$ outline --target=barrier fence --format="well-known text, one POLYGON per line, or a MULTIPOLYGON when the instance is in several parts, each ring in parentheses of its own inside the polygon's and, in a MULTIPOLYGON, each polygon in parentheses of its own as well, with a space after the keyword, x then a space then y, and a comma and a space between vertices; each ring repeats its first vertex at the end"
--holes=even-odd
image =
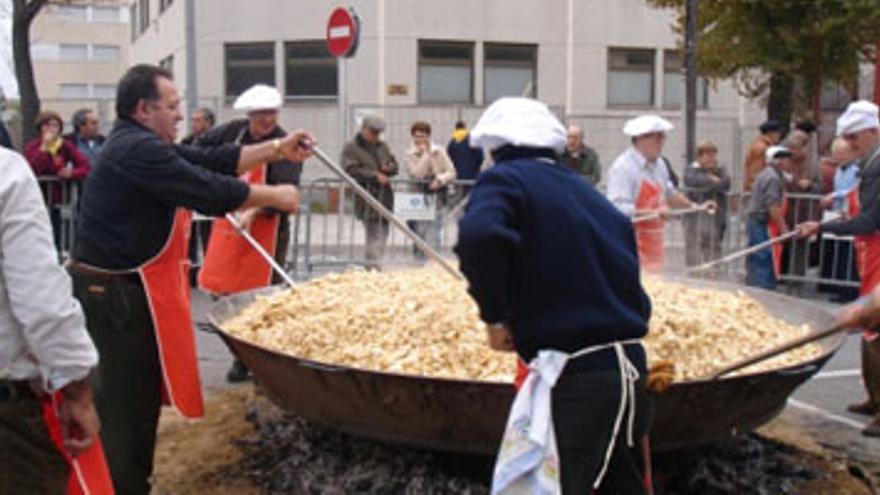
MULTIPOLYGON (((292 233, 286 269, 300 279, 348 267, 364 267, 372 264, 388 267, 416 266, 425 262, 425 257, 415 249, 413 242, 391 226, 387 227, 387 241, 376 249, 376 259, 368 259, 368 223, 358 217, 355 196, 348 185, 339 179, 321 178, 304 185, 300 211, 291 220, 292 233)), ((674 274, 747 247, 748 193, 731 193, 715 198, 719 205, 716 216, 703 212, 667 220, 664 229, 666 249, 666 272, 674 274)), ((859 283, 853 238, 823 234, 817 239, 794 239, 784 243, 781 280, 788 291, 796 294, 815 289, 832 293, 843 299, 854 295, 859 283)), ((456 181, 438 191, 429 191, 427 181, 392 180, 390 202, 396 214, 407 221, 409 226, 443 255, 452 257, 457 235, 458 220, 464 212, 472 181, 456 181)), ((51 177, 38 177, 50 216, 56 245, 63 260, 73 251, 82 182, 51 177)), ((805 221, 826 219, 832 211, 823 207, 820 194, 788 194, 787 222, 790 228, 805 221)), ((740 283, 746 278, 744 258, 693 275, 740 283)), ((195 228, 195 241, 191 255, 197 265, 205 249, 201 229, 195 228)), ((694 202, 710 199, 706 191, 682 189, 694 202)), ((209 222, 212 218, 196 216, 197 222, 209 222)))

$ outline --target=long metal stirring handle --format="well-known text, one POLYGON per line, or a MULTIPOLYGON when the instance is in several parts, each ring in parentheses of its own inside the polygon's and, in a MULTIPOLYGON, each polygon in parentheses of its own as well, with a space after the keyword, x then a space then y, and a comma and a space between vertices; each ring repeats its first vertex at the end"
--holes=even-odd
MULTIPOLYGON (((681 209, 670 210, 669 217, 676 217, 694 213, 702 212, 704 211, 711 212, 712 208, 700 205, 681 209)), ((631 222, 634 224, 657 219, 661 217, 661 213, 656 212, 634 218, 631 222)))
POLYGON ((311 146, 314 155, 349 185, 357 195, 365 201, 383 217, 396 227, 405 235, 412 240, 417 247, 425 254, 439 264, 457 279, 463 279, 462 274, 432 247, 408 227, 405 222, 391 212, 352 177, 333 161, 318 146, 311 146))
MULTIPOLYGON (((762 250, 774 244, 786 241, 791 238, 796 236, 800 233, 797 226, 785 234, 775 237, 769 239, 756 245, 745 248, 713 261, 708 262, 685 269, 685 273, 690 273, 705 270, 721 264, 727 263, 762 250)), ((836 217, 830 218, 820 223, 820 225, 839 219, 839 215, 836 217)))
POLYGON ((290 276, 264 248, 260 243, 256 241, 253 237, 243 226, 235 216, 231 213, 227 213, 225 216, 226 219, 247 242, 269 263, 272 268, 291 288, 295 288, 297 284, 290 276))
POLYGON ((849 329, 840 325, 836 325, 828 328, 812 332, 806 335, 778 345, 768 350, 738 361, 735 363, 715 371, 703 378, 703 380, 716 380, 725 375, 785 353, 802 346, 849 329))

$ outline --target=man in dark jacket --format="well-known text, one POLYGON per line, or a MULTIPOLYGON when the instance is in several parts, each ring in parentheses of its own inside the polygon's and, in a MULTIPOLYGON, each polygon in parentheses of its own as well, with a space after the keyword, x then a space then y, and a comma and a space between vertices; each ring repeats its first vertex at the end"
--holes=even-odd
MULTIPOLYGON (((341 158, 342 166, 348 174, 355 178, 367 191, 389 209, 393 209, 394 193, 389 179, 399 172, 398 162, 387 145, 380 137, 385 128, 384 120, 380 116, 369 115, 364 117, 360 131, 343 149, 341 158)), ((355 213, 357 218, 363 222, 366 232, 365 255, 365 267, 372 269, 380 269, 389 232, 389 222, 359 197, 355 200, 355 213)))
POLYGON ((726 169, 717 163, 717 146, 710 141, 703 141, 697 145, 697 160, 686 169, 684 175, 684 184, 687 196, 695 203, 702 203, 713 200, 717 206, 713 215, 703 212, 684 218, 686 236, 686 265, 693 266, 720 258, 721 246, 726 228, 727 212, 727 195, 731 187, 731 178, 726 169))
POLYGON ((641 285, 635 234, 630 219, 619 212, 608 200, 557 159, 565 142, 565 130, 543 103, 523 98, 500 98, 488 108, 472 132, 474 141, 491 148, 496 165, 481 174, 471 194, 467 210, 460 222, 459 240, 455 249, 487 330, 490 347, 503 351, 515 351, 532 369, 515 403, 530 406, 513 411, 496 465, 492 491, 528 492, 532 482, 546 483, 547 493, 578 494, 645 494, 644 474, 646 467, 641 442, 650 425, 650 400, 645 389, 646 359, 640 340, 647 332, 652 305, 641 285), (525 410, 530 417, 515 417, 525 410), (539 429, 548 420, 548 431, 539 429), (555 432, 555 446, 548 432, 555 432))
POLYGON ((567 131, 567 141, 566 146, 560 157, 560 161, 583 177, 595 187, 601 181, 601 165, 597 154, 594 150, 583 143, 583 132, 578 126, 570 125, 567 131))
POLYGON ((453 135, 447 146, 447 153, 452 161, 456 171, 456 176, 458 180, 465 180, 470 181, 475 179, 479 173, 484 160, 484 156, 483 152, 480 148, 471 146, 467 127, 465 121, 457 121, 453 135))
MULTIPOLYGON (((826 232, 839 236, 854 236, 858 253, 861 282, 860 294, 866 295, 880 287, 880 111, 875 104, 862 100, 850 104, 846 111, 837 121, 837 134, 847 141, 859 160, 858 211, 852 217, 820 225, 816 222, 805 222, 800 229, 803 237, 809 237, 821 232, 826 232)), ((872 422, 862 431, 865 436, 880 437, 880 340, 876 332, 868 332, 862 342, 862 376, 868 397, 864 402, 850 405, 848 411, 873 416, 872 422)))
POLYGON ((82 108, 74 113, 72 120, 73 131, 64 137, 71 141, 88 161, 90 166, 94 167, 104 142, 106 138, 100 133, 99 122, 96 114, 93 110, 86 108, 82 108))
POLYGON ((116 493, 149 494, 158 421, 163 395, 186 417, 199 417, 203 411, 188 289, 185 283, 188 208, 210 215, 219 215, 242 208, 271 207, 292 212, 298 207, 299 195, 293 186, 248 185, 235 176, 269 160, 282 157, 300 162, 310 154, 300 143, 312 137, 301 131, 270 142, 245 146, 228 145, 207 149, 174 145, 180 115, 180 97, 169 72, 155 66, 137 65, 129 69, 118 84, 116 106, 118 120, 104 146, 94 173, 85 188, 71 267, 75 294, 84 308, 89 331, 102 358, 94 377, 96 406, 103 426, 102 438, 116 493))

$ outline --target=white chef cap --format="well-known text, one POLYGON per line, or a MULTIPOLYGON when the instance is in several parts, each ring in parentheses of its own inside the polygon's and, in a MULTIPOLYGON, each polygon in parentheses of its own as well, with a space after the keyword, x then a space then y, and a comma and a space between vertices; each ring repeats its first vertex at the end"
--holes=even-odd
POLYGON ((635 137, 651 133, 660 132, 665 133, 674 129, 674 125, 665 119, 656 115, 642 115, 627 121, 623 128, 623 133, 629 136, 635 137))
POLYGON ((249 112, 264 110, 278 110, 282 105, 282 97, 278 90, 265 84, 257 84, 248 89, 239 96, 234 103, 233 108, 236 110, 242 110, 249 112))
POLYGON ((880 128, 880 119, 878 119, 878 106, 870 101, 864 100, 860 100, 850 104, 842 115, 837 119, 837 128, 836 132, 837 136, 854 133, 865 129, 876 128, 880 128))
POLYGON ((553 115, 545 104, 536 100, 522 97, 505 97, 497 100, 486 109, 470 133, 471 146, 484 148, 493 151, 505 145, 510 145, 537 148, 549 148, 561 153, 566 143, 566 130, 558 119, 553 115))

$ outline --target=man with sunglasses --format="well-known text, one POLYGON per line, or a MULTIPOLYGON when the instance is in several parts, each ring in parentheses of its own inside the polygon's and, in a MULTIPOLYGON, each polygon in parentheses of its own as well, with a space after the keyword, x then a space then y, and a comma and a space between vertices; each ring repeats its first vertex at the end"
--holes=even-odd
POLYGON ((665 257, 664 240, 664 225, 670 213, 670 206, 676 208, 687 208, 696 206, 673 185, 667 168, 663 162, 662 154, 666 133, 675 128, 670 122, 656 115, 643 115, 630 120, 624 125, 623 132, 631 138, 631 146, 616 159, 610 168, 608 178, 607 197, 622 213, 634 219, 644 216, 660 214, 657 219, 639 221, 636 225, 636 235, 641 266, 647 271, 658 273, 662 271, 665 257))
MULTIPOLYGON (((810 237, 820 232, 825 232, 840 236, 854 236, 859 261, 858 266, 861 278, 860 294, 865 295, 871 293, 880 283, 880 119, 877 105, 863 99, 850 104, 845 112, 837 121, 837 135, 846 140, 859 160, 858 189, 849 194, 849 217, 822 225, 816 222, 803 223, 800 229, 802 237, 810 237)), ((862 431, 865 436, 880 437, 880 341, 876 332, 868 330, 862 343, 862 373, 868 397, 866 401, 848 406, 850 412, 873 416, 873 421, 862 431)))

